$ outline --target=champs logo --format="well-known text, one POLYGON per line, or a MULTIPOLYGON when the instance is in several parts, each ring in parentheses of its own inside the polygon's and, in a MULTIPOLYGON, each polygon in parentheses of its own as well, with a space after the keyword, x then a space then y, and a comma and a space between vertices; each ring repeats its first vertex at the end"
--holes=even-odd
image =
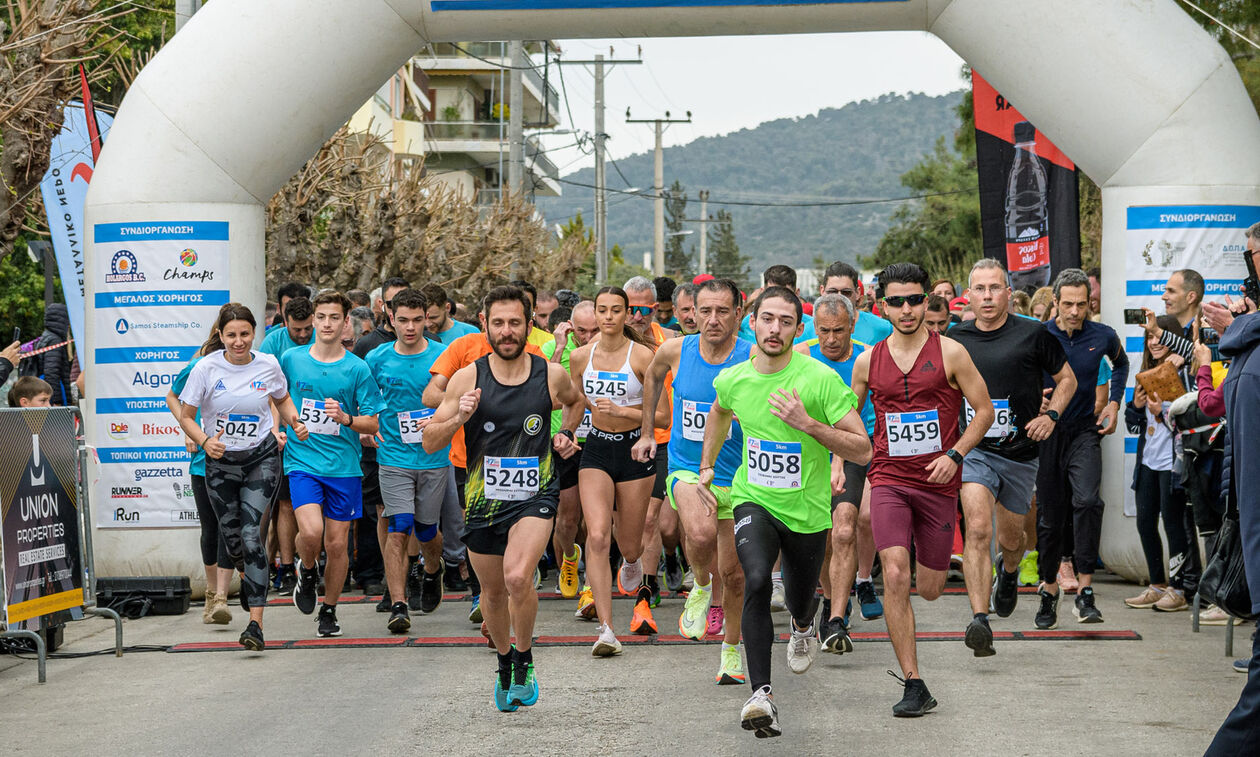
POLYGON ((531 436, 536 436, 540 431, 543 424, 543 420, 541 416, 537 414, 532 414, 526 418, 523 424, 523 428, 526 433, 531 436))
POLYGON ((138 263, 133 253, 125 249, 114 253, 110 263, 110 273, 105 275, 105 283, 121 283, 144 282, 146 279, 145 275, 138 270, 138 263))
POLYGON ((129 425, 125 422, 121 421, 109 422, 108 435, 115 440, 123 440, 130 438, 130 432, 129 425))

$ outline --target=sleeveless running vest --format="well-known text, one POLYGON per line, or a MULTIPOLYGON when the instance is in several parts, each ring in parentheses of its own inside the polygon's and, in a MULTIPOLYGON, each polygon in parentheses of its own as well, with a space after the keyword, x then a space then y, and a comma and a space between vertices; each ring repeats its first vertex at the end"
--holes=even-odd
MULTIPOLYGON (((810 356, 836 371, 840 376, 847 386, 852 386, 852 370, 858 356, 870 348, 867 344, 851 339, 852 348, 849 358, 842 362, 833 361, 824 354, 817 338, 806 341, 810 356)), ((874 435, 874 413, 871 402, 867 401, 859 412, 869 437, 874 435)))
MULTIPOLYGON (((752 344, 738 338, 731 352, 722 363, 714 365, 705 361, 700 352, 699 335, 689 335, 684 338, 680 353, 678 370, 673 382, 672 417, 671 428, 678 431, 672 435, 668 449, 668 471, 685 470, 698 473, 708 411, 716 398, 715 379, 724 368, 749 360, 752 344)), ((729 487, 742 460, 743 440, 738 423, 732 421, 730 434, 720 451, 715 466, 715 485, 729 487)))
POLYGON ((598 370, 593 367, 593 358, 597 348, 593 345, 588 355, 588 361, 583 373, 583 390, 589 400, 604 398, 620 406, 636 406, 642 404, 643 394, 643 385, 634 372, 630 359, 635 343, 628 341, 628 345, 625 359, 621 368, 616 371, 608 371, 598 370))
POLYGON ((513 516, 530 504, 542 501, 558 502, 558 484, 553 463, 549 417, 552 410, 552 401, 547 378, 547 360, 529 353, 530 375, 521 385, 507 386, 495 380, 487 355, 475 361, 477 375, 476 386, 481 389, 481 398, 476 410, 464 425, 467 454, 466 512, 465 521, 467 529, 486 527, 513 516))
POLYGON ((909 372, 903 373, 894 360, 885 339, 872 347, 868 381, 869 399, 875 413, 875 436, 874 451, 868 474, 872 485, 903 485, 948 494, 957 492, 961 479, 961 466, 950 481, 944 484, 928 484, 926 466, 954 445, 960 436, 958 419, 962 403, 962 392, 950 386, 945 370, 940 338, 935 332, 930 332, 909 372))

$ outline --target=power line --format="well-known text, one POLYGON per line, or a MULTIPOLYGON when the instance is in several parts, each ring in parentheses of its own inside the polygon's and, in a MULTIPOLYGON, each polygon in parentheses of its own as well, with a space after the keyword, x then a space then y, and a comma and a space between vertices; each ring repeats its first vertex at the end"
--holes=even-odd
MULTIPOLYGON (((977 192, 978 186, 966 189, 890 198, 867 198, 851 200, 820 201, 808 202, 784 202, 780 203, 714 199, 711 195, 707 201, 712 204, 721 205, 753 207, 783 207, 787 208, 830 207, 839 207, 889 203, 977 192)), ((652 200, 655 200, 655 192, 638 190, 632 191, 607 188, 609 192, 652 200)), ((595 188, 592 184, 557 177, 557 182, 588 188, 595 188)), ((688 202, 697 199, 685 195, 688 202)))
POLYGON ((494 61, 473 53, 461 47, 455 43, 448 43, 455 49, 468 56, 489 64, 497 68, 505 70, 533 70, 537 71, 546 67, 546 65, 540 65, 515 66, 494 61))
POLYGON ((1202 8, 1189 0, 1181 0, 1182 3, 1192 8, 1215 23, 1223 29, 1227 31, 1234 36, 1260 51, 1260 44, 1252 40, 1237 30, 1231 27, 1202 8))

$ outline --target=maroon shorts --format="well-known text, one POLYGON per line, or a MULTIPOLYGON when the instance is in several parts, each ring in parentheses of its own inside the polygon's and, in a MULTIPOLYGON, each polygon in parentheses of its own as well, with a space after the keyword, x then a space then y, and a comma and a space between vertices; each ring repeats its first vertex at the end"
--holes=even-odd
POLYGON ((952 551, 958 496, 920 490, 908 486, 886 485, 871 486, 870 516, 874 543, 877 551, 900 546, 909 550, 913 541, 917 563, 929 569, 943 571, 948 570, 952 551))

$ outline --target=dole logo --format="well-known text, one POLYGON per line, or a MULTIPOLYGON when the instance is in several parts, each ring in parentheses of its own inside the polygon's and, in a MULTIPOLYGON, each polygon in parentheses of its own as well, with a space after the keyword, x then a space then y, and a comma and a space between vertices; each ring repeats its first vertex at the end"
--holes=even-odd
POLYGON ((120 440, 129 438, 130 434, 129 426, 126 422, 120 421, 109 422, 109 428, 108 432, 110 437, 116 440, 120 440))

